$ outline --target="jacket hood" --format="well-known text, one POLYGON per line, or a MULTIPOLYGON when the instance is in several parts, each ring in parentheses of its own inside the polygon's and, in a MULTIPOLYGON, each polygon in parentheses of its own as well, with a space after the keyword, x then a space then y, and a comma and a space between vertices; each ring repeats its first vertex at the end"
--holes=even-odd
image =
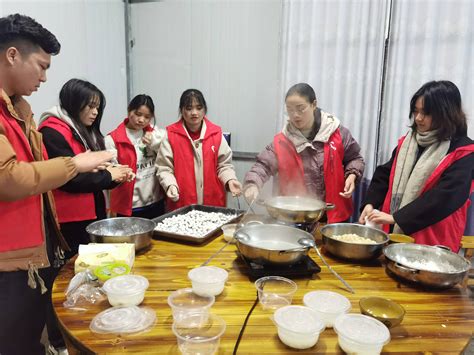
POLYGON ((81 140, 81 141, 86 148, 86 149, 90 149, 86 141, 82 136, 75 126, 73 121, 71 117, 69 117, 68 113, 58 105, 56 105, 47 110, 41 115, 38 125, 41 125, 47 118, 52 116, 55 117, 68 125, 78 136, 81 140))
POLYGON ((319 130, 313 140, 314 141, 309 141, 303 134, 299 129, 298 129, 288 120, 282 132, 294 145, 298 154, 308 147, 313 147, 312 142, 319 142, 326 143, 334 132, 339 128, 340 122, 338 118, 332 115, 321 110, 321 125, 319 130))

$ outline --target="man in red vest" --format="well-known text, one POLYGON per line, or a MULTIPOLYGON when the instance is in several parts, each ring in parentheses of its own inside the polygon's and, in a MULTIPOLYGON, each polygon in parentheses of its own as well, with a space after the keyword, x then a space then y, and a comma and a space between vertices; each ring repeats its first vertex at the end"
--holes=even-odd
POLYGON ((0 354, 45 354, 40 342, 41 334, 44 327, 47 309, 51 304, 51 289, 55 266, 60 266, 62 250, 68 248, 58 229, 53 197, 50 191, 64 184, 81 172, 93 171, 112 158, 111 152, 87 152, 73 157, 64 157, 48 160, 42 142, 42 135, 37 132, 30 107, 22 97, 31 95, 46 79, 46 70, 50 67, 51 57, 59 52, 60 45, 55 36, 30 17, 16 14, 0 18, 0 226, 0 307, 1 311, 0 334, 0 354))

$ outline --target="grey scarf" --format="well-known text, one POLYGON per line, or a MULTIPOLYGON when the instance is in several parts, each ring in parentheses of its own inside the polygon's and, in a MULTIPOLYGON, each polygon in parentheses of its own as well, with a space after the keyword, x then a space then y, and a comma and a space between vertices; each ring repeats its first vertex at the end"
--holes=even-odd
MULTIPOLYGON (((426 181, 447 153, 451 142, 448 140, 440 142, 436 137, 437 130, 433 130, 425 133, 412 132, 407 134, 401 146, 397 157, 391 196, 390 213, 392 214, 411 202, 418 197, 426 181), (425 148, 418 160, 415 162, 418 152, 418 145, 425 148)), ((394 233, 404 233, 396 223, 394 229, 394 233)))

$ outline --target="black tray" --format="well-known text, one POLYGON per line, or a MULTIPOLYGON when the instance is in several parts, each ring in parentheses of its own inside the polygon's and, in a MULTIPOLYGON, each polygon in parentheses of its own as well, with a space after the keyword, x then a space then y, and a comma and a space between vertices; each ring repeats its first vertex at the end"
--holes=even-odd
MULTIPOLYGON (((226 214, 236 214, 237 216, 224 224, 234 223, 243 215, 245 211, 235 209, 203 205, 193 204, 168 213, 156 218, 152 220, 157 224, 170 217, 178 215, 183 215, 191 211, 196 210, 204 212, 216 212, 226 214)), ((154 238, 161 237, 172 240, 184 241, 196 244, 202 244, 216 237, 222 233, 221 225, 208 233, 202 237, 198 237, 190 235, 172 233, 158 230, 154 230, 153 236, 154 238)))

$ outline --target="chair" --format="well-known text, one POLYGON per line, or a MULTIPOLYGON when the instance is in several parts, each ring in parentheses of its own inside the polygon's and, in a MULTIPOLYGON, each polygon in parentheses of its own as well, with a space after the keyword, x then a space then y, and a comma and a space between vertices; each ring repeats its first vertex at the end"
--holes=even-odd
MULTIPOLYGON (((474 254, 474 236, 463 236, 461 240, 461 247, 464 251, 464 257, 469 260, 471 260, 474 254)), ((474 278, 474 269, 471 268, 463 283, 463 287, 469 285, 469 280, 474 278)))

